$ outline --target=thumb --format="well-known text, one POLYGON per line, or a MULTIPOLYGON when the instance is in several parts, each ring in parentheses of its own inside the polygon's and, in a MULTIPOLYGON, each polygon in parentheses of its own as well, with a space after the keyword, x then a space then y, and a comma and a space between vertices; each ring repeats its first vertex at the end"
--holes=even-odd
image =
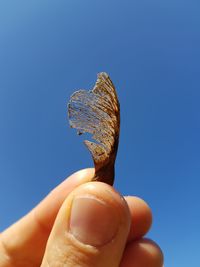
POLYGON ((115 267, 119 266, 125 246, 130 226, 130 214, 126 203, 122 197, 110 186, 106 184, 98 182, 89 182, 78 187, 67 197, 60 210, 48 241, 42 264, 41 267, 61 266, 76 267, 115 267))

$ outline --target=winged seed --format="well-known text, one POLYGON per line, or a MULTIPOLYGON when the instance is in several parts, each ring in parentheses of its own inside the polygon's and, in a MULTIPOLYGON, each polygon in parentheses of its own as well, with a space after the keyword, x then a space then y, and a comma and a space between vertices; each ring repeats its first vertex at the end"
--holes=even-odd
POLYGON ((70 126, 77 129, 77 133, 80 135, 86 132, 92 134, 93 142, 86 140, 84 142, 92 155, 95 167, 95 174, 93 178, 94 181, 100 181, 112 185, 114 181, 115 169, 115 163, 118 147, 120 128, 120 106, 115 88, 107 73, 103 72, 98 74, 96 83, 93 89, 88 91, 84 90, 80 90, 73 93, 68 104, 68 113, 70 126))

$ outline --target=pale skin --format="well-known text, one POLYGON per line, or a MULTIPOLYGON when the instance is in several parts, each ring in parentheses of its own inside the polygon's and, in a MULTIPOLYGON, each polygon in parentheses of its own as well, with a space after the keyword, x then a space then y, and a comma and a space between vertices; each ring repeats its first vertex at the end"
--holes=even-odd
POLYGON ((155 267, 163 267, 163 255, 156 243, 143 237, 150 228, 152 221, 152 215, 149 206, 140 198, 131 196, 127 197, 123 197, 110 186, 106 184, 98 182, 90 182, 94 174, 94 169, 86 169, 75 173, 58 186, 38 205, 23 218, 0 234, 0 267, 59 267, 63 266, 68 267, 155 267))

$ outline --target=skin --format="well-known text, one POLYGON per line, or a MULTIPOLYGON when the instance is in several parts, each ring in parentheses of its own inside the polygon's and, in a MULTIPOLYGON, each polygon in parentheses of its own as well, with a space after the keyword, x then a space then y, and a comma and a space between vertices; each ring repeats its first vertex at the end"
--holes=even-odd
MULTIPOLYGON (((42 201, 36 207, 20 220, 0 234, 0 267, 23 267, 27 266, 32 267, 63 266, 72 267, 76 266, 91 267, 98 267, 102 266, 107 267, 163 267, 163 255, 160 249, 156 243, 143 237, 151 227, 152 219, 152 214, 150 208, 142 199, 133 196, 123 197, 110 186, 106 184, 98 182, 90 182, 94 174, 94 169, 86 169, 75 173, 58 186, 42 201), (91 245, 86 244, 78 239, 74 238, 70 232, 69 225, 74 199, 80 198, 85 196, 97 199, 101 208, 101 202, 109 206, 117 218, 112 220, 114 224, 110 229, 105 228, 107 237, 108 237, 116 226, 117 231, 114 232, 112 239, 101 245, 94 243, 91 245)), ((95 214, 95 210, 86 209, 89 215, 91 211, 95 214)), ((91 225, 91 232, 96 226, 97 223, 91 225)), ((98 216, 98 212, 95 216, 98 216)))

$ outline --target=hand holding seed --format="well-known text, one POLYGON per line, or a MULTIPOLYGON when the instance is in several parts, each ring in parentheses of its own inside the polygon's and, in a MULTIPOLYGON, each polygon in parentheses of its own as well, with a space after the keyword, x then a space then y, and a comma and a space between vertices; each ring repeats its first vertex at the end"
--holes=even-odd
POLYGON ((91 133, 96 143, 84 141, 92 154, 96 171, 92 169, 82 170, 72 175, 51 192, 43 201, 19 221, 0 234, 0 267, 39 267, 63 266, 76 267, 162 267, 163 261, 162 253, 155 243, 143 237, 150 228, 152 216, 150 208, 144 201, 136 197, 122 197, 112 186, 114 179, 114 166, 118 145, 120 125, 119 104, 114 87, 107 74, 100 73, 93 91, 80 90, 72 95, 69 105, 69 115, 71 127, 76 128, 80 134, 86 132, 91 133), (105 183, 94 182, 94 180, 103 182, 105 183))

